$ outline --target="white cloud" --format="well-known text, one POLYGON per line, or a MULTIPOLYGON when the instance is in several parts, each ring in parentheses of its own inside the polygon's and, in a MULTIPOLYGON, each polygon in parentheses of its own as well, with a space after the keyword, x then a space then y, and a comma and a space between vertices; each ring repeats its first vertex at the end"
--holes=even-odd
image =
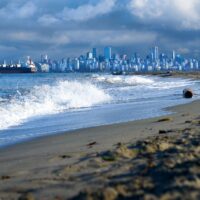
POLYGON ((89 44, 92 46, 104 46, 108 45, 119 46, 129 46, 141 43, 145 44, 155 42, 157 36, 156 34, 151 32, 133 31, 119 31, 109 30, 101 31, 87 30, 83 30, 81 31, 63 31, 59 33, 60 35, 65 36, 67 37, 70 44, 80 44, 78 45, 85 44, 89 44))
POLYGON ((131 0, 129 5, 128 6, 134 16, 138 17, 141 20, 150 22, 154 23, 157 22, 161 22, 170 25, 174 25, 180 28, 187 29, 200 29, 200 1, 198 0, 190 0, 186 1, 180 0, 131 0))
POLYGON ((26 3, 17 10, 16 9, 16 13, 17 13, 19 17, 24 18, 30 17, 34 15, 36 13, 37 7, 30 1, 26 3))
POLYGON ((155 41, 157 37, 156 33, 149 32, 135 31, 115 31, 111 30, 99 31, 90 30, 74 31, 70 30, 72 31, 58 31, 48 36, 44 34, 36 32, 26 31, 12 32, 5 34, 4 32, 0 32, 0 40, 8 40, 22 43, 26 43, 31 42, 56 46, 70 44, 79 44, 77 45, 86 44, 90 44, 94 46, 104 46, 108 45, 119 46, 129 46, 141 43, 145 44, 155 42, 155 41))
POLYGON ((10 46, 0 45, 0 51, 16 51, 17 49, 18 48, 10 46))
POLYGON ((161 1, 157 0, 132 0, 129 6, 133 14, 138 17, 143 19, 148 17, 152 18, 156 18, 162 15, 162 10, 160 8, 162 4, 161 1))
POLYGON ((16 19, 20 18, 24 19, 25 18, 29 18, 33 16, 36 13, 37 9, 36 5, 33 2, 29 1, 24 4, 20 4, 17 2, 12 2, 8 4, 7 5, 7 6, 0 9, 0 14, 1 18, 8 19, 16 19))
POLYGON ((74 8, 64 7, 64 9, 60 11, 59 11, 55 14, 47 13, 49 14, 43 14, 40 18, 39 16, 38 21, 41 25, 46 26, 50 26, 59 22, 66 21, 85 21, 94 18, 99 15, 102 15, 108 13, 112 10, 115 5, 115 2, 118 0, 101 0, 95 5, 89 4, 85 4, 81 5, 76 8, 74 8))
POLYGON ((0 33, 0 39, 3 40, 7 40, 21 42, 21 43, 32 42, 45 44, 54 45, 64 45, 69 43, 70 42, 69 38, 65 32, 56 32, 51 35, 45 36, 47 35, 40 34, 36 32, 24 31, 20 31, 18 32, 11 32, 6 34, 3 32, 0 33))
POLYGON ((48 26, 56 23, 60 21, 55 17, 51 15, 44 15, 40 17, 39 16, 38 22, 43 25, 46 26, 48 26))
POLYGON ((76 8, 71 8, 65 7, 63 11, 62 10, 61 18, 67 21, 73 20, 76 21, 83 21, 96 17, 96 16, 108 13, 111 11, 115 4, 116 0, 100 0, 98 4, 97 5, 93 5, 89 4, 82 5, 76 8))

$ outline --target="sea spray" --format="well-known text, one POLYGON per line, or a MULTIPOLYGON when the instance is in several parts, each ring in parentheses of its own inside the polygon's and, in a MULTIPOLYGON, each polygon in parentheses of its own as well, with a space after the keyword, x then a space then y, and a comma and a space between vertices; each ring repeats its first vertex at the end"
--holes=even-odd
POLYGON ((12 126, 18 125, 24 122, 30 118, 44 115, 60 113, 68 109, 74 109, 88 107, 111 101, 110 95, 105 93, 104 90, 89 82, 69 81, 57 81, 54 85, 50 85, 46 84, 39 86, 35 86, 28 92, 23 93, 18 91, 16 95, 10 99, 7 103, 0 104, 0 117, 1 115, 0 124, 0 130, 8 128, 12 126))

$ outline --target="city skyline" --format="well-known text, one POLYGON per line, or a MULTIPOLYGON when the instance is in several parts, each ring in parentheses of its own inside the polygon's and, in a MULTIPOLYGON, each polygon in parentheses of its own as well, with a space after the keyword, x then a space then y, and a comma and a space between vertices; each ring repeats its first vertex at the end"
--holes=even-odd
POLYGON ((8 63, 13 62, 11 63, 15 63, 21 60, 27 59, 27 57, 29 57, 33 60, 37 62, 40 62, 41 59, 45 57, 46 59, 50 57, 50 60, 60 60, 69 58, 72 59, 83 57, 90 58, 90 59, 95 58, 96 58, 98 61, 99 57, 101 57, 106 60, 109 60, 114 59, 114 58, 116 55, 122 57, 125 55, 129 59, 137 54, 141 59, 145 59, 149 56, 153 56, 153 59, 158 60, 161 54, 163 54, 167 56, 168 58, 172 57, 174 60, 176 55, 179 55, 185 59, 195 59, 200 61, 200 57, 195 58, 195 57, 186 56, 186 57, 180 52, 173 49, 170 50, 166 52, 158 46, 155 46, 151 47, 141 54, 141 52, 138 52, 136 51, 132 53, 123 52, 123 53, 118 52, 111 46, 107 46, 109 45, 106 46, 101 48, 93 47, 91 49, 87 49, 87 51, 82 53, 82 54, 74 56, 65 56, 57 58, 50 56, 47 52, 43 53, 37 55, 35 59, 30 55, 24 55, 23 57, 19 57, 15 59, 9 58, 11 59, 7 59, 5 58, 0 60, 0 64, 6 61, 8 63))
POLYGON ((94 47, 88 51, 84 54, 77 57, 68 57, 57 60, 51 58, 46 54, 42 54, 39 60, 34 60, 29 56, 24 60, 20 60, 17 62, 9 61, 8 63, 5 59, 0 65, 0 69, 8 69, 15 68, 19 69, 22 67, 28 68, 32 68, 38 72, 89 72, 108 72, 120 74, 126 74, 136 72, 153 72, 160 71, 158 72, 175 71, 199 71, 200 61, 199 59, 191 58, 186 58, 174 50, 173 49, 169 55, 161 51, 158 46, 152 47, 149 52, 145 57, 142 57, 136 52, 132 55, 113 53, 112 47, 106 46, 103 51, 103 53, 98 51, 98 49, 94 47))
POLYGON ((152 47, 149 52, 145 57, 142 57, 136 52, 132 55, 113 53, 112 48, 113 47, 107 46, 103 49, 103 53, 98 53, 98 49, 94 47, 89 51, 83 55, 78 56, 80 57, 70 58, 70 57, 59 60, 50 60, 47 54, 41 55, 41 59, 38 64, 38 70, 42 72, 108 72, 120 74, 126 73, 138 72, 169 71, 169 70, 176 71, 199 71, 200 61, 199 59, 190 58, 186 58, 174 50, 171 51, 170 56, 160 50, 158 46, 152 47))
POLYGON ((163 51, 168 52, 173 49, 188 57, 200 58, 200 2, 197 0, 192 0, 188 1, 183 4, 181 0, 174 1, 170 0, 164 0, 161 2, 158 0, 99 0, 79 0, 75 1, 69 0, 61 0, 58 2, 51 0, 38 1, 40 0, 31 0, 27 1, 23 0, 2 0, 0 3, 0 24, 1 28, 0 39, 0 59, 16 59, 26 55, 30 55, 35 59, 41 53, 46 53, 54 58, 77 56, 82 54, 94 46, 100 49, 106 46, 112 46, 115 51, 121 54, 126 53, 129 55, 139 51, 141 55, 147 54, 146 50, 155 45, 160 47, 163 51))

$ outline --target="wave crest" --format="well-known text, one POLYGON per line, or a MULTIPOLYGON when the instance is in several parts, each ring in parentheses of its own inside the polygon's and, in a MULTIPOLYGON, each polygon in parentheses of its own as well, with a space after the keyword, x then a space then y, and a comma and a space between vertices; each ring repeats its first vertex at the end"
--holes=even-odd
POLYGON ((29 92, 25 94, 21 94, 19 91, 17 96, 13 97, 9 102, 0 105, 0 113, 1 117, 0 124, 0 129, 5 129, 11 126, 18 125, 22 123, 28 119, 28 118, 35 117, 43 115, 52 114, 62 112, 67 109, 73 109, 80 108, 89 107, 110 101, 111 97, 103 91, 105 90, 99 88, 95 85, 88 82, 68 81, 58 81, 55 85, 51 86, 52 85, 46 85, 36 86, 29 92))

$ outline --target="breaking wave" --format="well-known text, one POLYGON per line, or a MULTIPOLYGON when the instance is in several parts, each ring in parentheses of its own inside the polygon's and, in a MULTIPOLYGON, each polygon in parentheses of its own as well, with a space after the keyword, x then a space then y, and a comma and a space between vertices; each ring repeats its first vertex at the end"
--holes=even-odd
POLYGON ((53 85, 45 85, 37 86, 33 87, 30 91, 22 94, 22 92, 18 91, 17 94, 6 102, 0 104, 0 117, 1 115, 0 124, 0 130, 5 129, 11 126, 19 125, 27 120, 27 119, 43 115, 54 114, 62 112, 67 109, 75 109, 80 108, 89 107, 103 103, 107 102, 112 98, 107 94, 103 90, 95 85, 88 82, 68 81, 59 81, 53 85))

